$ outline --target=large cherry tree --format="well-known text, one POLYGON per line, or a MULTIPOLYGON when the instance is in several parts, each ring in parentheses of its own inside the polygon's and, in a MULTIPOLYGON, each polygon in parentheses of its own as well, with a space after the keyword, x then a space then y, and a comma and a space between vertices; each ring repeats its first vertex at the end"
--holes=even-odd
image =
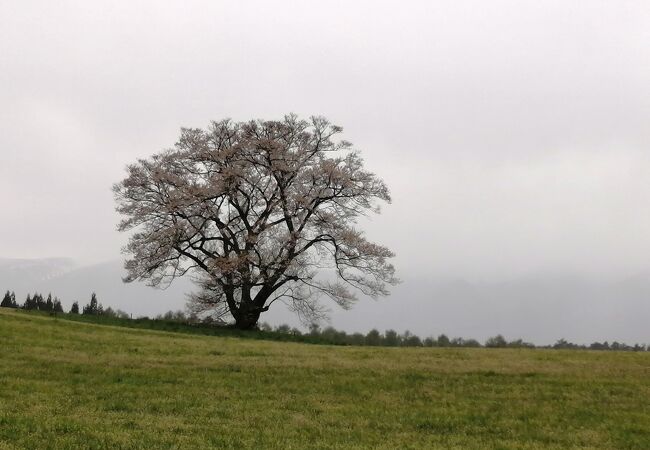
POLYGON ((358 217, 379 212, 379 202, 390 202, 389 190, 383 181, 365 169, 361 158, 348 142, 335 139, 343 129, 318 116, 304 121, 290 114, 280 121, 214 122, 206 129, 183 129, 175 147, 127 166, 127 178, 113 186, 118 212, 123 216, 118 230, 132 232, 124 251, 127 256, 125 281, 144 280, 155 286, 165 286, 177 277, 187 274, 199 284, 199 291, 191 295, 190 305, 196 311, 233 321, 236 327, 244 329, 255 327, 261 314, 277 301, 284 302, 305 321, 322 318, 326 311, 318 297, 326 296, 345 309, 355 303, 357 291, 372 297, 388 294, 387 285, 396 283, 394 268, 389 261, 393 254, 387 247, 368 241, 357 225, 358 217))

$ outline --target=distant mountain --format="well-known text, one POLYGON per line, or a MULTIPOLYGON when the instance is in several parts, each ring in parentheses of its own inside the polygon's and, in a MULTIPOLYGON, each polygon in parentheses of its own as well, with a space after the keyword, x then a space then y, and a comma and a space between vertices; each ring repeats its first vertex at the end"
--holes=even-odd
POLYGON ((5 286, 17 292, 20 291, 31 289, 36 285, 54 279, 74 270, 77 266, 73 260, 68 258, 25 259, 18 259, 0 258, 0 288, 5 286))
POLYGON ((343 329, 366 331, 370 328, 403 330, 407 329, 422 336, 442 334, 482 339, 501 333, 510 339, 522 338, 540 344, 550 344, 561 338, 580 343, 588 343, 598 340, 650 343, 650 276, 642 274, 615 282, 603 281, 568 275, 557 276, 543 274, 502 282, 472 282, 464 280, 446 280, 408 279, 394 289, 391 296, 377 301, 367 300, 361 301, 350 311, 333 310, 332 324, 343 329))
MULTIPOLYGON (((363 297, 350 311, 344 311, 332 304, 331 325, 349 332, 393 329, 400 331, 409 330, 421 336, 444 334, 482 340, 500 333, 510 339, 522 338, 539 344, 550 344, 561 338, 578 343, 588 343, 598 340, 650 343, 650 274, 640 274, 614 282, 589 279, 567 274, 544 273, 503 282, 474 282, 461 279, 405 278, 402 284, 394 288, 391 296, 375 301, 363 297)), ((136 316, 141 315, 154 316, 171 309, 184 309, 187 295, 194 287, 188 279, 178 279, 166 290, 151 288, 142 283, 122 283, 123 269, 120 260, 80 267, 67 258, 38 260, 18 260, 0 259, 0 291, 14 290, 21 304, 28 292, 52 293, 61 299, 66 310, 76 299, 82 306, 89 301, 92 292, 96 292, 100 302, 107 306, 121 309, 136 316)), ((261 319, 272 324, 300 325, 294 315, 277 302, 261 319)))
POLYGON ((66 311, 73 301, 78 301, 82 306, 89 301, 92 292, 96 293, 100 302, 107 306, 124 310, 135 315, 155 315, 171 309, 183 309, 186 301, 185 296, 194 289, 192 283, 185 279, 176 280, 171 287, 165 290, 153 288, 141 283, 123 283, 122 278, 125 273, 121 261, 111 261, 99 264, 79 267, 72 260, 64 258, 54 259, 20 260, 4 259, 0 260, 0 289, 3 293, 8 289, 16 292, 17 300, 22 303, 28 293, 40 292, 45 295, 49 293, 59 297, 66 311))

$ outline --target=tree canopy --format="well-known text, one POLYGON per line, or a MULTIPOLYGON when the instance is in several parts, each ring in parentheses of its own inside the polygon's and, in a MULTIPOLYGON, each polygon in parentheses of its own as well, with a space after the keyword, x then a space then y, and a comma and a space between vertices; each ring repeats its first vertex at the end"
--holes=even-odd
POLYGON ((355 290, 373 297, 388 294, 387 285, 397 283, 390 259, 394 255, 388 248, 368 240, 356 226, 358 217, 379 212, 379 202, 390 202, 389 190, 383 181, 365 169, 361 157, 348 142, 334 139, 343 130, 320 116, 306 121, 289 114, 283 120, 238 122, 227 120, 212 123, 207 129, 183 129, 175 147, 127 166, 127 178, 113 186, 118 211, 123 216, 118 229, 133 232, 124 251, 127 256, 125 281, 146 280, 153 286, 166 285, 179 276, 188 274, 199 284, 200 290, 192 295, 190 303, 195 310, 223 318, 232 317, 239 328, 254 328, 261 313, 277 300, 284 302, 305 321, 323 317, 327 310, 317 300, 323 294, 346 309, 356 301, 355 290))

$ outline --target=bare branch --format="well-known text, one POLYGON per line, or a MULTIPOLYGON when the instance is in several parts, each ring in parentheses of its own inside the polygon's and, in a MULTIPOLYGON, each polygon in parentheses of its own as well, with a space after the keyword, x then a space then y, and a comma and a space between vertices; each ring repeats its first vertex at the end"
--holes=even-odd
POLYGON ((260 314, 276 301, 283 301, 303 319, 324 317, 326 311, 318 304, 318 297, 324 295, 346 309, 357 300, 351 290, 358 290, 372 297, 388 294, 387 285, 397 283, 392 265, 387 261, 394 256, 386 247, 368 241, 354 226, 357 217, 379 212, 378 202, 390 202, 389 190, 382 181, 363 167, 363 160, 347 141, 334 141, 342 129, 317 116, 305 121, 292 114, 279 121, 213 122, 208 129, 182 129, 180 138, 174 148, 127 166, 127 177, 113 188, 118 211, 123 217, 117 229, 134 232, 123 252, 127 255, 125 281, 144 280, 155 286, 166 286, 176 277, 191 274, 201 289, 189 301, 206 314, 209 310, 220 319, 231 315, 241 327, 254 326, 260 314), (317 280, 319 269, 332 268, 340 282, 317 280))

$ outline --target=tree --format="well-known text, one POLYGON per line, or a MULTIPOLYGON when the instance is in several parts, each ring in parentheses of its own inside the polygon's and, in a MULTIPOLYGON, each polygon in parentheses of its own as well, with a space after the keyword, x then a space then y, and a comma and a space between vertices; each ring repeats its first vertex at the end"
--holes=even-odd
POLYGON ((365 344, 371 346, 377 346, 382 345, 382 338, 383 338, 378 330, 374 329, 373 329, 369 331, 365 337, 365 344))
POLYGON ((56 296, 53 302, 53 312, 58 313, 62 313, 64 312, 63 309, 61 302, 56 296))
POLYGON ((23 305, 23 309, 28 310, 44 310, 45 303, 41 294, 35 293, 33 297, 28 294, 25 301, 23 305))
POLYGON ((399 335, 396 331, 391 329, 385 332, 384 343, 387 346, 398 346, 401 344, 401 340, 399 335))
POLYGON ((488 338, 485 343, 485 347, 492 348, 502 348, 507 346, 507 342, 503 336, 499 334, 493 337, 488 338))
POLYGON ((418 346, 422 346, 422 343, 420 339, 417 335, 412 334, 410 331, 406 330, 402 336, 402 345, 404 346, 413 347, 418 346))
POLYGON ((83 315, 100 315, 103 313, 103 309, 102 305, 98 302, 96 294, 94 291, 91 295, 91 299, 89 304, 83 307, 83 315))
POLYGON ((347 343, 351 345, 356 345, 360 346, 365 344, 365 337, 363 334, 356 332, 358 333, 353 333, 348 336, 347 339, 347 343))
POLYGON ((35 292, 33 297, 30 297, 28 293, 23 308, 30 310, 45 311, 45 300, 43 300, 43 296, 37 292, 35 292))
POLYGON ((192 311, 217 317, 233 317, 236 328, 254 328, 260 316, 277 300, 284 302, 306 323, 323 318, 327 312, 317 299, 323 294, 347 310, 356 300, 355 290, 374 297, 388 294, 387 285, 398 283, 389 260, 394 255, 387 247, 368 241, 355 225, 358 217, 379 212, 378 202, 391 202, 388 188, 376 175, 364 169, 362 159, 347 141, 334 141, 342 129, 317 116, 306 122, 291 114, 280 121, 213 122, 207 130, 183 129, 175 147, 128 166, 126 178, 113 187, 118 211, 123 217, 118 230, 133 232, 125 249, 127 274, 123 281, 146 280, 152 286, 166 286, 179 276, 190 273, 201 289, 192 295, 190 303, 192 311), (318 272, 324 267, 332 270, 331 277, 318 272))
POLYGON ((71 314, 79 314, 79 305, 77 301, 74 301, 72 305, 70 311, 71 314))
POLYGON ((451 343, 451 342, 448 336, 444 334, 440 334, 437 339, 437 346, 442 347, 449 347, 451 343))
POLYGON ((52 312, 54 308, 54 305, 51 293, 49 293, 45 303, 44 310, 50 312, 52 312))
POLYGON ((27 294, 27 296, 24 303, 22 308, 26 310, 30 310, 33 309, 33 303, 30 294, 27 294))
POLYGON ((32 298, 32 301, 34 305, 34 309, 41 311, 44 311, 46 307, 46 303, 41 294, 37 293, 36 292, 32 298))
POLYGON ((0 301, 0 307, 4 307, 9 308, 13 307, 10 290, 9 292, 8 290, 5 294, 3 299, 1 303, 0 301))

